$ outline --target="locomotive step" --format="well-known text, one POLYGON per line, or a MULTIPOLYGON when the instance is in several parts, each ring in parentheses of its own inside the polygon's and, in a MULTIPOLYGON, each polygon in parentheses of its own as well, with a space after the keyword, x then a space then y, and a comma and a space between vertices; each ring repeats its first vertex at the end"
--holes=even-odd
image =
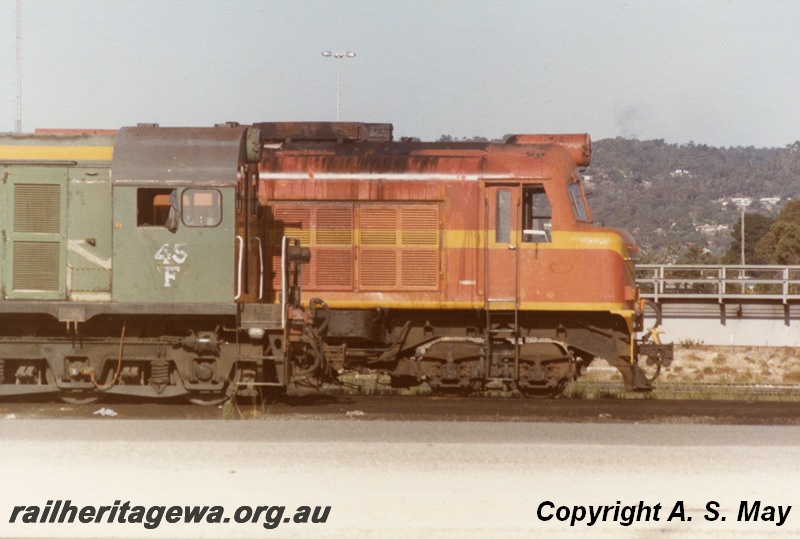
POLYGON ((491 335, 500 335, 504 334, 513 336, 517 334, 519 330, 511 329, 495 329, 487 331, 491 335))

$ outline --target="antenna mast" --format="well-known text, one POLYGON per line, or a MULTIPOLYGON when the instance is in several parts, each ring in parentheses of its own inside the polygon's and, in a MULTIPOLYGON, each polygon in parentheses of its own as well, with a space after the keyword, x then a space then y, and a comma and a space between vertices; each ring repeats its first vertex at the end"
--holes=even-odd
POLYGON ((16 133, 22 133, 22 106, 21 102, 22 98, 21 81, 21 0, 17 0, 16 3, 16 92, 16 114, 15 129, 16 133))

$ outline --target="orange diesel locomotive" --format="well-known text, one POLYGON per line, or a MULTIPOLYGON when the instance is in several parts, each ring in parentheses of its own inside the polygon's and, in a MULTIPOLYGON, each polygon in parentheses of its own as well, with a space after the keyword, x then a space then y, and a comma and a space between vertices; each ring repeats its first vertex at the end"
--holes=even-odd
MULTIPOLYGON (((296 238, 311 250, 311 261, 303 267, 302 284, 320 340, 312 365, 332 376, 350 370, 380 372, 400 387, 425 382, 438 389, 463 392, 492 387, 515 388, 526 394, 557 394, 598 356, 620 370, 627 389, 648 390, 661 364, 671 360, 671 346, 637 340, 636 333, 642 330, 642 307, 634 279, 635 243, 628 233, 594 225, 577 168, 589 165, 590 143, 589 135, 516 135, 504 143, 427 143, 392 140, 390 124, 332 123, 260 123, 263 149, 260 167, 259 198, 267 212, 271 240, 265 263, 267 295, 279 302, 281 241, 284 236, 296 238), (644 369, 640 358, 655 368, 644 369)), ((289 391, 300 389, 304 379, 294 376, 289 391)))

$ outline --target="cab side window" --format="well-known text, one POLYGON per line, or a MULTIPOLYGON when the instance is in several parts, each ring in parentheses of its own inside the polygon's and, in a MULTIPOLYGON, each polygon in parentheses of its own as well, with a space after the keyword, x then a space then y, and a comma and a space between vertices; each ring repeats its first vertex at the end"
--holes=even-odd
POLYGON ((195 227, 213 227, 218 225, 221 221, 221 196, 220 192, 214 189, 196 189, 192 188, 183 190, 182 199, 182 210, 181 214, 183 222, 186 226, 195 227))
POLYGON ((522 194, 523 200, 523 236, 522 241, 525 243, 550 243, 552 240, 552 219, 551 206, 548 200, 543 185, 530 185, 528 186, 523 186, 522 194))
POLYGON ((178 222, 178 213, 177 190, 173 189, 155 188, 139 188, 137 192, 137 227, 165 227, 173 232, 177 230, 178 222))
POLYGON ((496 204, 495 243, 511 243, 511 191, 508 189, 501 189, 496 191, 496 204))
POLYGON ((581 188, 580 183, 571 183, 568 188, 571 202, 572 202, 574 214, 578 220, 588 221, 589 217, 586 205, 581 188))

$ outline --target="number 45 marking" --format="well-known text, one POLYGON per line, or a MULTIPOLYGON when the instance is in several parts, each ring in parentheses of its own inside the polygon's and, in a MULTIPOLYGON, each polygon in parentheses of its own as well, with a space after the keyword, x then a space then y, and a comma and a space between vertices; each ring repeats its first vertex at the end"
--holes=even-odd
POLYGON ((189 256, 185 250, 188 244, 175 244, 172 249, 169 244, 164 244, 156 253, 154 257, 155 259, 160 261, 165 265, 179 264, 179 265, 184 263, 189 256))
POLYGON ((163 263, 164 283, 164 287, 170 287, 172 281, 174 281, 178 272, 180 272, 180 265, 187 261, 188 255, 186 251, 187 244, 175 244, 173 248, 168 244, 164 244, 155 254, 154 259, 163 263))

